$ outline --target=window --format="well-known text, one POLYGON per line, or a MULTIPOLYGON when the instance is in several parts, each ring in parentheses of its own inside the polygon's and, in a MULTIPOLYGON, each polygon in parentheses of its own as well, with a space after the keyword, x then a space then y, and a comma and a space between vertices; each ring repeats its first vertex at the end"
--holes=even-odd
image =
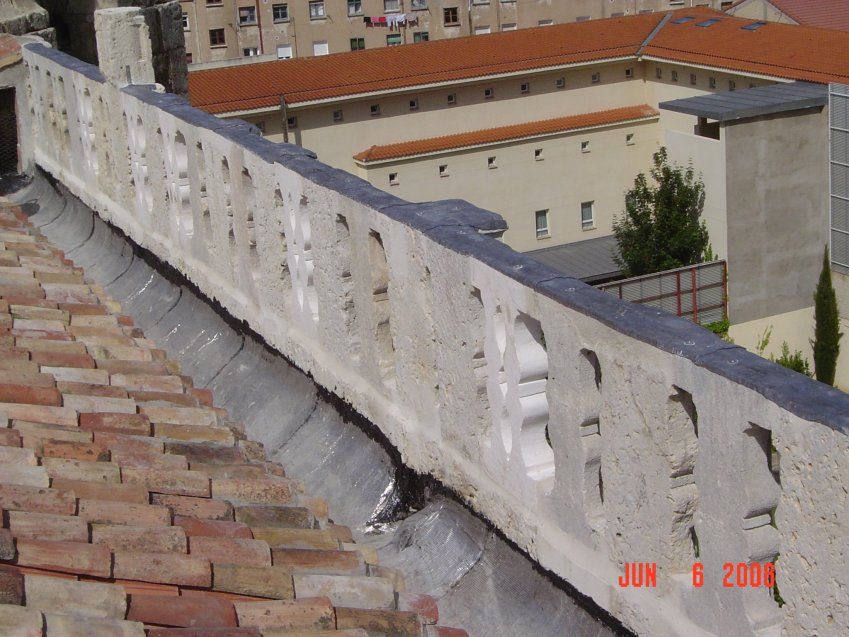
POLYGON ((489 169, 493 169, 497 168, 496 157, 492 156, 487 158, 487 166, 489 169))
POLYGON ((714 77, 710 77, 709 80, 709 88, 714 89, 716 88, 716 80, 714 77))
POLYGON ((362 4, 362 0, 348 0, 347 5, 347 14, 350 16, 360 15, 363 13, 362 4))
POLYGON ((182 13, 182 26, 183 30, 190 30, 190 28, 189 17, 187 13, 182 13))
POLYGON ((289 116, 287 119, 287 128, 290 130, 299 128, 298 127, 298 121, 297 116, 289 116))
POLYGON ((576 22, 582 22, 589 21, 592 17, 588 15, 582 15, 584 16, 579 16, 576 18, 576 22))
POLYGON ((477 5, 488 5, 490 4, 490 0, 472 0, 472 4, 477 5))
POLYGON ((734 91, 736 88, 736 82, 733 80, 729 80, 728 84, 729 90, 730 91, 734 91))
POLYGON ((338 109, 333 111, 333 121, 335 122, 339 122, 343 121, 343 111, 342 109, 338 109))
POLYGON ((223 0, 206 0, 206 5, 209 6, 220 6, 223 4, 223 0))
POLYGON ((600 81, 600 73, 594 73, 593 75, 592 73, 591 81, 593 84, 601 82, 600 81))
POLYGON ((581 142, 581 152, 585 153, 589 153, 590 151, 590 141, 586 140, 581 142))
POLYGON ((281 45, 277 45, 277 59, 289 59, 293 57, 292 44, 283 44, 281 45))
POLYGON ((515 23, 506 23, 501 26, 501 30, 504 31, 513 31, 517 30, 517 24, 515 23))
POLYGON ((690 84, 692 85, 696 85, 697 83, 697 75, 693 73, 691 73, 690 76, 690 84))
POLYGON ((412 10, 422 10, 427 9, 427 0, 412 0, 411 6, 412 10))
POLYGON ((247 48, 243 48, 243 57, 248 57, 255 56, 259 55, 259 51, 257 47, 249 47, 247 48))
POLYGON ((239 23, 241 25, 253 25, 257 23, 256 8, 255 6, 249 6, 247 7, 239 7, 238 11, 239 23))
POLYGON ((192 53, 186 53, 186 63, 188 64, 192 64, 193 58, 192 53))
POLYGON ((448 166, 446 165, 439 165, 438 169, 438 173, 440 177, 447 177, 449 176, 448 171, 448 166))
POLYGON ((482 35, 491 33, 491 31, 490 26, 486 25, 484 26, 476 26, 474 29, 474 35, 482 35))
POLYGON ((656 67, 655 71, 655 75, 657 79, 662 79, 663 72, 661 67, 656 67))
POLYGON ((384 0, 384 13, 398 12, 401 8, 400 4, 400 0, 384 0))
POLYGON ((633 133, 629 133, 627 134, 626 135, 626 145, 634 145, 635 143, 635 134, 633 133))
POLYGON ((389 173, 389 184, 392 185, 398 185, 399 183, 398 178, 398 174, 397 172, 395 173, 389 173))
POLYGON ((455 93, 451 93, 453 94, 448 94, 447 99, 447 103, 450 105, 455 105, 457 102, 457 98, 455 93))
POLYGON ((756 87, 756 84, 752 83, 750 83, 749 86, 750 89, 756 87))
POLYGON ((630 67, 625 69, 625 75, 626 79, 632 79, 634 76, 634 72, 633 68, 630 67))
POLYGON ((226 46, 224 28, 218 28, 209 30, 209 39, 211 47, 226 46))
POLYGON ((413 40, 415 43, 429 41, 429 33, 426 31, 422 31, 418 32, 413 32, 413 40))
POLYGON ((594 201, 584 202, 581 205, 581 222, 582 230, 589 230, 594 229, 594 201))
POLYGON ((740 28, 744 30, 751 31, 755 31, 766 25, 767 23, 762 21, 758 21, 749 24, 740 28))
POLYGON ((561 77, 556 80, 556 87, 557 89, 561 89, 565 88, 566 84, 566 82, 565 77, 561 77))
POLYGON ((274 22, 284 22, 289 21, 288 4, 273 4, 272 7, 272 14, 274 22))
POLYGON ((266 128, 264 121, 258 121, 254 122, 254 124, 260 131, 264 136, 266 128))
POLYGON ((443 8, 443 18, 445 26, 458 25, 459 23, 459 12, 457 7, 450 8, 443 8))
POLYGON ((530 84, 528 83, 522 83, 520 86, 520 90, 522 94, 529 94, 530 92, 530 84))
POLYGON ((678 80, 678 74, 677 70, 672 70, 671 73, 671 78, 673 82, 677 82, 678 80))
POLYGON ((325 5, 324 0, 311 0, 309 3, 309 11, 310 19, 323 19, 325 16, 325 5))
POLYGON ((550 237, 549 222, 549 210, 541 210, 535 212, 535 230, 536 238, 539 239, 550 237))
POLYGON ((314 41, 313 44, 313 56, 320 56, 329 54, 329 47, 327 41, 314 41))
POLYGON ((365 38, 360 37, 358 38, 350 38, 350 47, 352 51, 361 50, 365 50, 365 38))
POLYGON ((487 99, 492 99, 494 96, 494 89, 492 88, 486 88, 484 91, 484 98, 487 99))
POLYGON ((379 116, 381 112, 379 104, 374 104, 370 106, 370 115, 373 117, 379 116))
POLYGON ((419 101, 418 97, 413 99, 409 100, 409 110, 411 111, 415 111, 419 110, 419 101))
POLYGON ((543 149, 539 148, 541 149, 535 149, 534 152, 534 157, 536 161, 540 161, 544 160, 543 153, 543 149))
POLYGON ((551 19, 546 19, 542 20, 538 20, 538 26, 549 26, 553 25, 553 20, 551 19))
POLYGON ((400 33, 398 34, 390 34, 386 36, 386 40, 387 46, 396 46, 402 44, 402 37, 400 33))

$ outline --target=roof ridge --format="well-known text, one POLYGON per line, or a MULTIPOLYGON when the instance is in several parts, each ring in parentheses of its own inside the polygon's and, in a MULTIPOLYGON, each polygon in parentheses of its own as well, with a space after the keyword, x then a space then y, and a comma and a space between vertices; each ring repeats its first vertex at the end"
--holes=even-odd
POLYGON ((637 57, 641 56, 644 50, 651 42, 654 38, 673 16, 673 12, 668 12, 641 44, 636 53, 637 57))

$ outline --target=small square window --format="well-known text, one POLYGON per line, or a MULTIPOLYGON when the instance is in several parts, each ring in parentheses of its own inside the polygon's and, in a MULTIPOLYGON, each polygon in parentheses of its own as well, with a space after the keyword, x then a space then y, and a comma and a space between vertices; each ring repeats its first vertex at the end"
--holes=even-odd
POLYGON ((366 48, 365 43, 365 38, 361 37, 356 37, 354 38, 350 38, 350 47, 352 51, 363 50, 366 48))
POLYGON ((540 210, 535 212, 535 230, 536 238, 539 239, 550 237, 549 220, 549 210, 540 210))
POLYGON ((372 117, 379 116, 381 112, 380 105, 378 104, 374 104, 370 106, 370 114, 372 117))
POLYGON ((634 72, 633 68, 630 67, 625 69, 625 75, 626 79, 632 79, 634 76, 634 72))
POLYGON ((566 81, 565 77, 561 77, 556 80, 556 88, 558 89, 562 89, 566 87, 566 81))
POLYGON ((429 32, 425 31, 418 32, 413 32, 413 39, 414 43, 429 41, 429 32))
POLYGON ((453 105, 457 103, 457 97, 455 93, 451 93, 453 94, 448 94, 447 98, 447 102, 449 105, 453 105))
POLYGON ((343 111, 342 109, 338 109, 333 111, 333 121, 335 122, 339 122, 343 121, 343 111))
POLYGON ((448 166, 446 165, 439 165, 438 170, 439 176, 442 177, 447 177, 449 176, 448 171, 448 166))
POLYGON ((601 82, 600 81, 600 73, 593 73, 592 76, 591 80, 593 84, 601 82))
POLYGON ((586 140, 588 141, 582 141, 581 144, 581 152, 585 153, 589 153, 590 151, 590 141, 586 140))
POLYGON ((287 128, 291 130, 292 129, 297 129, 298 127, 298 121, 297 116, 289 116, 287 119, 287 128))
POLYGON ((389 176, 389 184, 392 185, 398 185, 399 183, 398 178, 398 174, 397 172, 395 173, 390 173, 389 176))
POLYGON ((419 100, 418 98, 414 98, 409 100, 409 110, 412 111, 418 111, 419 109, 419 100))
POLYGON ((709 88, 714 89, 716 88, 716 80, 714 77, 710 77, 709 80, 709 88))
POLYGON ((663 73, 662 68, 660 67, 656 67, 655 71, 655 75, 657 79, 662 79, 663 73))
POLYGON ((552 26, 553 24, 553 20, 551 19, 544 19, 538 21, 538 26, 552 26))
POLYGON ((522 83, 520 87, 521 93, 524 94, 529 94, 530 92, 530 83, 522 83))
POLYGON ((494 96, 494 89, 492 88, 486 88, 484 91, 484 95, 485 99, 492 99, 494 96))
POLYGON ((497 168, 496 157, 492 156, 487 158, 487 165, 489 169, 493 169, 497 168))
POLYGON ((272 16, 274 22, 285 22, 289 21, 288 4, 272 4, 272 16))
POLYGON ((589 230, 594 229, 594 202, 590 201, 581 203, 581 222, 582 230, 589 230))
POLYGON ((730 91, 734 91, 736 88, 736 82, 733 80, 729 80, 728 85, 730 91))
POLYGON ((444 25, 446 26, 459 25, 459 10, 456 6, 451 8, 443 8, 443 15, 444 25))
POLYGON ((309 11, 310 19, 321 19, 325 18, 325 4, 324 0, 313 0, 309 2, 309 11))
POLYGON ((402 44, 402 37, 400 33, 396 34, 390 34, 386 36, 386 40, 387 46, 397 46, 402 44))
POLYGON ((629 133, 627 134, 626 135, 626 145, 634 145, 635 143, 635 137, 634 133, 629 133))
POLYGON ((361 15, 363 12, 362 4, 362 0, 348 0, 347 5, 347 15, 352 16, 361 15))
POLYGON ((225 36, 225 32, 223 28, 218 28, 209 30, 209 39, 211 47, 222 46, 226 46, 225 36))
POLYGON ((534 157, 536 161, 540 161, 544 160, 543 153, 543 149, 535 149, 534 152, 534 157))
POLYGON ((697 83, 697 75, 693 73, 691 73, 690 76, 690 84, 692 85, 696 85, 697 83))
POLYGON ((671 73, 671 78, 673 82, 678 82, 678 71, 676 70, 672 70, 671 73))

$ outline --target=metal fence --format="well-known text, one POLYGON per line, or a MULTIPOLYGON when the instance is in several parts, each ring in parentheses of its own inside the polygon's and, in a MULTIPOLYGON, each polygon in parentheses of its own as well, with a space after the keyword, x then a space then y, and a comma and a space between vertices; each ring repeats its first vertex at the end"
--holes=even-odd
POLYGON ((722 320, 727 317, 727 267, 724 259, 622 280, 597 286, 601 290, 616 294, 618 298, 663 309, 701 324, 706 324, 722 320))

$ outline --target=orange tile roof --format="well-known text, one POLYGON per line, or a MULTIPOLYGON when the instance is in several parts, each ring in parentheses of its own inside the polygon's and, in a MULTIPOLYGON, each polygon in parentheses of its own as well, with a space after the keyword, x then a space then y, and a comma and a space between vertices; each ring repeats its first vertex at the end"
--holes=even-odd
MULTIPOLYGON (((849 6, 845 0, 766 0, 773 6, 801 25, 830 29, 849 30, 849 6)), ((743 4, 747 0, 742 0, 734 5, 731 10, 743 4)))
POLYGON ((355 160, 365 163, 401 158, 486 144, 502 142, 536 136, 641 120, 659 117, 658 111, 647 105, 639 105, 603 111, 531 122, 431 138, 374 146, 354 156, 355 160))
POLYGON ((663 17, 659 13, 638 16, 526 29, 496 34, 434 41, 397 47, 388 47, 309 58, 300 58, 196 71, 189 75, 189 91, 192 104, 212 113, 277 106, 282 93, 290 104, 320 99, 507 73, 632 55, 663 17))
POLYGON ((681 9, 642 47, 666 14, 646 14, 421 43, 403 46, 194 71, 189 76, 189 94, 193 105, 215 114, 276 107, 282 93, 289 104, 349 96, 556 66, 632 56, 639 54, 776 77, 824 83, 832 81, 849 84, 849 57, 841 53, 849 49, 849 33, 808 27, 770 23, 753 32, 740 28, 752 22, 703 8, 681 9), (696 27, 697 19, 685 24, 674 24, 675 17, 689 15, 699 18, 718 17, 721 21, 709 27, 696 27))

